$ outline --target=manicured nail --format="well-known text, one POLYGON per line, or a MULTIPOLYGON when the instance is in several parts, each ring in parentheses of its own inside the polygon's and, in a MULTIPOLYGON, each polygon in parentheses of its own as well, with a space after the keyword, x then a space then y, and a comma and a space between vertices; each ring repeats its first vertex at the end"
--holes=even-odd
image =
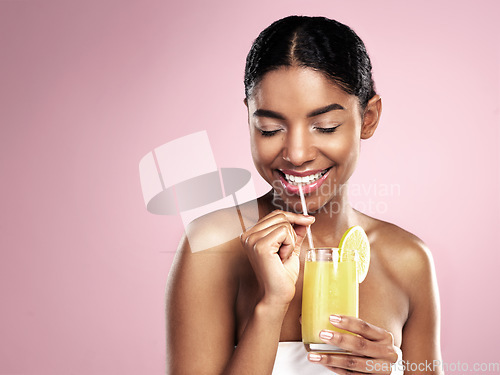
POLYGON ((341 321, 341 317, 337 315, 331 315, 330 318, 330 322, 335 324, 336 323, 340 323, 341 321))
POLYGON ((329 340, 333 338, 334 335, 333 332, 329 331, 321 331, 320 333, 320 337, 323 339, 329 340))
POLYGON ((308 355, 308 359, 313 362, 319 362, 321 359, 322 358, 321 355, 314 353, 309 353, 308 355))

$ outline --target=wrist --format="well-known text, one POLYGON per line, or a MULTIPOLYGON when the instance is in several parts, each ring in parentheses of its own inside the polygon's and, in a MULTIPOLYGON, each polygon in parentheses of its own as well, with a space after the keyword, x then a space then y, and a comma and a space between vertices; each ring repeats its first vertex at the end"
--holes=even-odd
POLYGON ((257 304, 255 308, 255 313, 258 315, 265 316, 270 318, 283 319, 289 307, 289 303, 284 303, 279 301, 275 301, 270 299, 262 298, 257 304))
POLYGON ((294 288, 290 290, 285 290, 270 292, 272 291, 267 291, 267 288, 263 287, 259 291, 257 297, 257 304, 263 305, 270 309, 275 310, 284 310, 286 312, 295 295, 296 290, 294 288))

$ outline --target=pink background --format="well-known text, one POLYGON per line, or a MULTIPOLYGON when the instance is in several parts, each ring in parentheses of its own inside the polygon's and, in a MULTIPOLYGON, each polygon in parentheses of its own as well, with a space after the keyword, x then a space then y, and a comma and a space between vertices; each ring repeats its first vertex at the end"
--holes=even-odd
POLYGON ((373 59, 375 80, 384 102, 383 120, 374 138, 364 142, 360 164, 352 182, 366 191, 353 197, 353 203, 366 206, 366 211, 410 230, 426 241, 434 253, 442 304, 442 348, 447 363, 498 362, 500 183, 499 89, 500 85, 498 1, 301 1, 116 1, 0 1, 0 153, 1 199, 0 238, 0 374, 162 374, 165 368, 164 289, 174 250, 183 230, 179 216, 157 216, 145 211, 137 168, 140 158, 165 142, 198 131, 207 130, 218 167, 241 167, 252 171, 259 194, 267 188, 254 171, 249 149, 242 83, 245 56, 257 33, 275 19, 291 14, 326 15, 351 25, 364 40, 373 59), (394 187, 388 195, 382 192, 383 187, 394 187))

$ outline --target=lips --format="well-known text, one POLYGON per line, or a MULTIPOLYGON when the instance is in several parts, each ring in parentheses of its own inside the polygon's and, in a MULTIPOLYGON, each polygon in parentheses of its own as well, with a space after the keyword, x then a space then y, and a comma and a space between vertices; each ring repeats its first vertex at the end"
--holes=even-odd
POLYGON ((280 181, 282 185, 288 193, 293 194, 299 194, 299 183, 302 187, 304 194, 310 193, 319 188, 326 179, 328 175, 331 167, 326 169, 320 170, 312 170, 303 172, 299 172, 291 170, 276 170, 278 173, 280 181))

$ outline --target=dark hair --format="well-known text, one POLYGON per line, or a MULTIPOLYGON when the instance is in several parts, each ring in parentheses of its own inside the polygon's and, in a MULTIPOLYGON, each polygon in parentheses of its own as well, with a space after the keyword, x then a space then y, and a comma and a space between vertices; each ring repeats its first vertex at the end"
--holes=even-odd
POLYGON ((254 42, 247 56, 244 81, 246 98, 250 97, 253 89, 260 81, 266 73, 284 66, 292 66, 309 67, 324 74, 346 92, 357 96, 362 109, 366 108, 368 100, 375 95, 375 90, 371 72, 372 68, 370 60, 363 42, 351 28, 334 20, 323 17, 290 16, 274 22, 264 30, 260 34, 254 42))

